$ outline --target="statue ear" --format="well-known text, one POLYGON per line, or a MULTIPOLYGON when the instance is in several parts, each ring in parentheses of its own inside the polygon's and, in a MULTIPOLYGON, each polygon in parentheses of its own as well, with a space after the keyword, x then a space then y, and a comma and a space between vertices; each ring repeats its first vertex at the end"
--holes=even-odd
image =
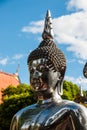
POLYGON ((64 94, 63 93, 63 78, 60 73, 59 71, 57 74, 57 84, 56 85, 59 96, 60 95, 64 94))
POLYGON ((59 95, 63 95, 63 82, 59 81, 61 82, 58 82, 57 86, 57 90, 59 95))
POLYGON ((60 72, 57 72, 57 80, 60 81, 61 81, 61 76, 60 72))

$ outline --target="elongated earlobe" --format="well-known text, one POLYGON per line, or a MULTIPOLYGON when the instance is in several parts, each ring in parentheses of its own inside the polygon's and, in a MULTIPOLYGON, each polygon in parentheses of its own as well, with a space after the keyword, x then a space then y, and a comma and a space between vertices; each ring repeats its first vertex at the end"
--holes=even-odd
POLYGON ((58 82, 57 90, 59 95, 61 95, 59 96, 63 95, 63 83, 62 82, 58 82))

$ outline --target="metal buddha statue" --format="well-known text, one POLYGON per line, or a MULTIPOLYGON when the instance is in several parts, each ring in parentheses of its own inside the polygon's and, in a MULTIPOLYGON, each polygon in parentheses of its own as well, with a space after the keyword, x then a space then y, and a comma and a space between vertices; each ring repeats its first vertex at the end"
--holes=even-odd
POLYGON ((30 83, 32 87, 36 92, 38 96, 38 100, 37 103, 26 107, 23 109, 17 112, 14 116, 11 123, 10 130, 87 130, 87 108, 77 103, 70 101, 62 99, 61 96, 63 93, 62 87, 63 85, 63 81, 65 73, 66 67, 66 60, 64 55, 62 51, 58 48, 54 42, 53 30, 52 25, 52 19, 50 13, 50 11, 47 11, 44 28, 42 35, 43 40, 40 44, 35 50, 30 53, 27 62, 29 67, 30 77, 30 83))

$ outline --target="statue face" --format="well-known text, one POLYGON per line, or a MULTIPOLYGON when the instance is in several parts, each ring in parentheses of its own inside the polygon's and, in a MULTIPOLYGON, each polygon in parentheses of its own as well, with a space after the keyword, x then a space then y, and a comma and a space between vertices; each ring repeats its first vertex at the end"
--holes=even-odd
POLYGON ((52 92, 56 85, 59 79, 60 75, 60 73, 56 72, 50 68, 49 67, 46 63, 48 61, 45 59, 40 59, 36 60, 29 62, 29 66, 30 76, 30 82, 33 88, 37 91, 42 91, 49 90, 49 92, 52 92))

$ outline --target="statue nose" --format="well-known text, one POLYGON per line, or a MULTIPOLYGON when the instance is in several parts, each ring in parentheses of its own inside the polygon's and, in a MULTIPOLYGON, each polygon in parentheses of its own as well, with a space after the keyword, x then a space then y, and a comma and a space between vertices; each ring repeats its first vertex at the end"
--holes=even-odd
POLYGON ((41 74, 41 73, 37 71, 36 70, 33 74, 33 78, 37 78, 42 75, 41 74))

